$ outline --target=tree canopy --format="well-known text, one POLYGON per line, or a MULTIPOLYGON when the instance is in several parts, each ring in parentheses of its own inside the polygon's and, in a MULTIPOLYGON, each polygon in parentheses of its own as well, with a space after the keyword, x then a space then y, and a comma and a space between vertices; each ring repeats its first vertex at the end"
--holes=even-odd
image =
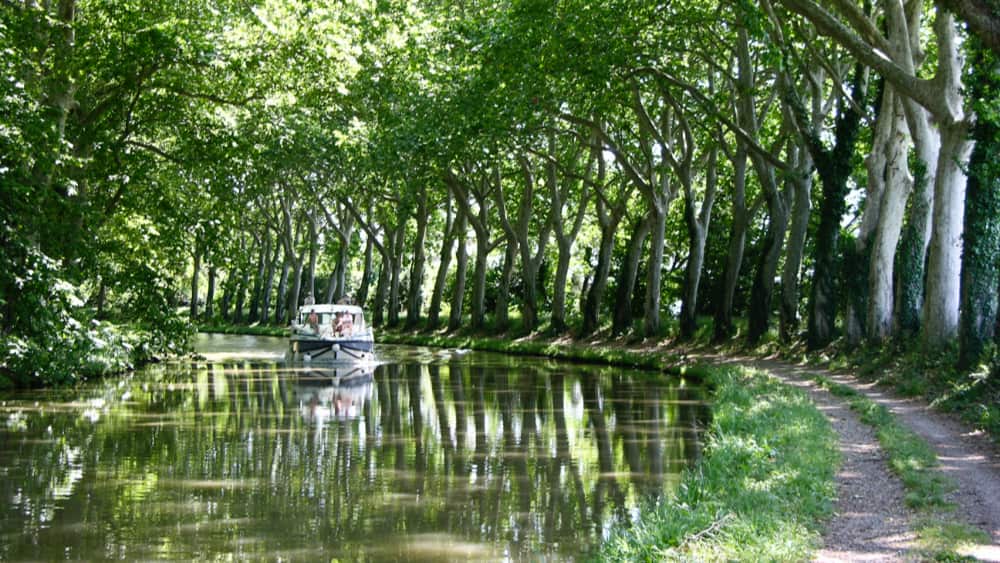
POLYGON ((456 329, 694 338, 801 339, 814 347, 918 338, 934 350, 959 341, 963 365, 973 366, 995 347, 1000 256, 995 154, 997 111, 996 7, 990 2, 663 2, 350 0, 333 4, 311 0, 1 0, 0 5, 0 262, 0 371, 21 383, 72 379, 84 357, 99 371, 119 369, 135 358, 108 351, 125 347, 156 355, 183 349, 190 320, 285 324, 307 295, 361 302, 380 325, 456 329), (130 326, 134 337, 122 337, 115 327, 130 326))

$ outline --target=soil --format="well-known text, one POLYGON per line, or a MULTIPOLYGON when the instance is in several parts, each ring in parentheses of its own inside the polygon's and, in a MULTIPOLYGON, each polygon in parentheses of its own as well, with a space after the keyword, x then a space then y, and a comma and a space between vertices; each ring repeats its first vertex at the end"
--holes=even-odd
POLYGON ((836 382, 849 386, 889 409, 899 421, 924 439, 935 449, 940 462, 940 469, 956 483, 957 488, 948 499, 956 504, 955 518, 987 533, 991 539, 991 544, 970 546, 959 550, 963 554, 987 561, 1000 561, 1000 449, 983 433, 973 431, 918 400, 898 398, 883 389, 862 381, 846 373, 830 373, 818 368, 793 365, 777 360, 705 355, 698 358, 715 363, 740 364, 765 370, 788 383, 806 391, 828 418, 839 436, 843 462, 836 478, 838 494, 834 515, 823 536, 824 547, 816 554, 817 561, 867 561, 914 560, 919 558, 911 525, 914 513, 905 506, 903 484, 889 470, 883 453, 870 427, 862 423, 845 402, 816 385, 809 376, 820 372, 836 382))

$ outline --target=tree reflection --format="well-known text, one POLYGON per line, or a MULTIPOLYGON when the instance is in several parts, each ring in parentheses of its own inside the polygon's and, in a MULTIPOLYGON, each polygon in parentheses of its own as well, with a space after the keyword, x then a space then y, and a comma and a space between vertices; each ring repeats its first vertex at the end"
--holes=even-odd
POLYGON ((101 381, 66 397, 57 392, 8 400, 0 406, 0 491, 9 501, 0 518, 0 559, 111 558, 296 558, 405 559, 408 542, 427 537, 441 545, 478 545, 516 559, 532 559, 546 554, 579 555, 609 524, 626 519, 630 507, 674 482, 686 459, 695 454, 704 409, 670 383, 624 373, 468 354, 426 365, 390 363, 350 381, 342 373, 291 366, 239 362, 157 365, 124 382, 101 381))

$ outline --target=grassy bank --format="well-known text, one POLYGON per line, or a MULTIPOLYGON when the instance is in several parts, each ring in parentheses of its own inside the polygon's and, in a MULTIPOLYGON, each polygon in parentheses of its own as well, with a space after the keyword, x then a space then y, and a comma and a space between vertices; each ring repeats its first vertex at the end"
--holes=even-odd
POLYGON ((642 511, 640 522, 631 527, 614 531, 600 554, 601 559, 655 561, 670 559, 716 560, 808 560, 818 544, 821 522, 830 516, 835 493, 834 474, 839 458, 835 434, 827 421, 803 392, 782 384, 762 372, 736 367, 711 367, 704 370, 714 390, 713 419, 707 431, 703 458, 686 473, 675 495, 642 511))
POLYGON ((667 352, 649 352, 607 347, 559 343, 549 341, 521 340, 505 340, 496 338, 465 336, 448 336, 420 334, 380 332, 376 334, 379 343, 472 349, 518 355, 542 356, 565 361, 590 363, 666 371, 676 370, 680 363, 680 356, 667 352))
POLYGON ((953 517, 954 505, 947 500, 947 494, 955 488, 955 484, 938 469, 938 459, 932 447, 919 436, 899 423, 895 416, 885 407, 876 403, 863 394, 845 385, 836 383, 823 376, 814 376, 817 382, 832 393, 848 402, 852 410, 856 411, 864 423, 870 425, 876 432, 880 444, 887 455, 890 469, 899 476, 906 490, 905 503, 917 512, 918 517, 912 526, 920 542, 924 558, 935 560, 953 560, 959 557, 956 548, 968 543, 989 543, 989 538, 981 532, 963 525, 953 517))
POLYGON ((283 337, 288 336, 288 331, 287 327, 267 325, 238 325, 219 323, 198 324, 196 327, 197 332, 262 336, 270 336, 283 337))

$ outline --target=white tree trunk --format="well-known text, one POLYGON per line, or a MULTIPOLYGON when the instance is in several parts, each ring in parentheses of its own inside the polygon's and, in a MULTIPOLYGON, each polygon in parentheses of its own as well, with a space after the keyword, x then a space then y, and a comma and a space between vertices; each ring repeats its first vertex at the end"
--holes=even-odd
POLYGON ((924 341, 931 346, 939 346, 958 335, 962 238, 966 178, 964 168, 972 148, 972 143, 967 137, 967 128, 961 124, 943 127, 942 143, 934 189, 933 231, 930 245, 923 312, 924 341))
POLYGON ((961 257, 966 177, 964 171, 972 146, 962 105, 961 79, 962 65, 959 42, 953 16, 943 11, 939 11, 935 23, 938 45, 938 84, 944 101, 948 108, 948 115, 938 115, 941 144, 934 186, 933 229, 930 246, 923 313, 924 342, 932 346, 939 346, 958 335, 961 257))
POLYGON ((902 227, 907 198, 913 186, 913 179, 910 173, 907 160, 909 150, 912 145, 901 100, 894 96, 891 114, 892 132, 887 142, 884 167, 885 185, 870 258, 869 284, 868 338, 878 341, 888 338, 893 330, 894 278, 894 261, 902 227))

